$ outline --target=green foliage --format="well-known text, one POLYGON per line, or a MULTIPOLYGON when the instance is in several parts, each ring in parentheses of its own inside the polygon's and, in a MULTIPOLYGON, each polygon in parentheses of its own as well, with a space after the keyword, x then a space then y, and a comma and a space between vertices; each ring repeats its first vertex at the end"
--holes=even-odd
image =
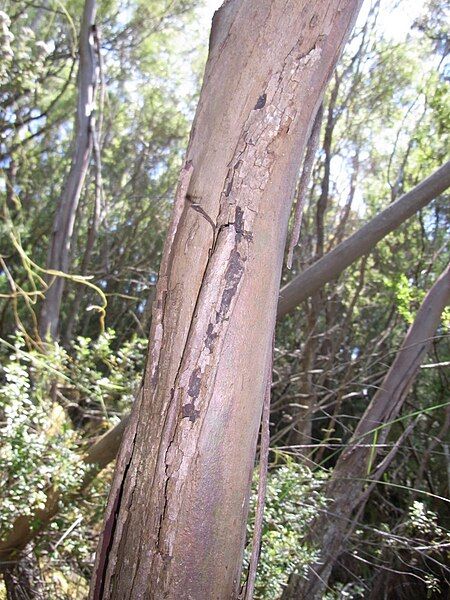
POLYGON ((109 427, 130 402, 142 371, 145 345, 142 339, 133 338, 116 353, 110 348, 115 339, 114 332, 108 331, 94 341, 80 337, 69 351, 56 344, 47 347, 45 356, 36 350, 27 350, 23 338, 19 337, 14 341, 14 350, 4 363, 0 391, 1 436, 0 459, 0 472, 3 500, 0 512, 0 528, 4 531, 11 527, 15 517, 19 515, 33 516, 38 509, 44 509, 47 491, 50 486, 61 492, 62 496, 69 497, 78 487, 85 471, 80 452, 86 426, 97 431, 99 418, 105 427, 109 427), (77 412, 71 411, 71 405, 76 397, 77 412), (72 414, 72 422, 66 417, 72 414))
MULTIPOLYGON (((0 528, 7 530, 17 514, 32 515, 44 504, 50 484, 70 497, 84 476, 80 458, 85 448, 128 410, 143 369, 151 301, 175 187, 200 86, 208 33, 200 18, 202 4, 189 0, 105 0, 99 3, 98 19, 104 70, 103 128, 100 141, 103 193, 98 229, 87 265, 85 255, 96 195, 96 167, 92 164, 85 183, 76 220, 70 272, 86 274, 107 295, 106 332, 101 336, 97 315, 88 307, 98 303, 93 290, 71 283, 67 285, 61 313, 62 345, 48 345, 45 355, 37 349, 40 279, 12 243, 11 232, 37 266, 45 266, 54 215, 72 157, 72 137, 76 102, 77 42, 83 0, 40 3, 5 0, 0 13, 0 338, 13 341, 10 354, 4 353, 0 384, 1 421, 0 476, 4 499, 0 512, 0 528)), ((375 250, 278 325, 271 425, 274 445, 291 446, 294 458, 270 470, 261 559, 257 582, 257 598, 276 599, 292 570, 303 571, 318 555, 303 542, 313 515, 326 505, 321 489, 325 474, 301 467, 295 456, 299 444, 318 444, 319 463, 331 467, 380 383, 426 291, 446 264, 450 227, 449 194, 443 194, 379 244, 375 250), (312 421, 311 439, 305 439, 297 417, 306 408, 312 421)), ((333 87, 338 84, 330 153, 330 178, 324 222, 326 252, 447 160, 450 131, 450 89, 448 85, 448 27, 444 1, 430 0, 412 30, 398 42, 387 39, 382 28, 387 8, 373 3, 366 23, 360 23, 340 63, 325 102, 326 118, 333 87)), ((407 411, 424 413, 368 505, 360 531, 349 540, 365 560, 351 564, 352 582, 337 574, 327 598, 363 598, 381 568, 414 572, 405 585, 418 590, 416 597, 436 596, 445 583, 445 556, 447 508, 435 498, 418 504, 409 488, 429 489, 435 495, 448 496, 445 447, 439 444, 430 454, 426 475, 416 482, 418 464, 434 440, 445 440, 448 377, 442 366, 422 369, 408 399, 407 411), (400 529, 405 539, 385 536, 400 529), (389 488, 390 477, 399 488, 389 488)), ((49 600, 84 600, 111 472, 108 468, 76 502, 67 502, 45 532, 35 540, 49 600)), ((317 259, 317 202, 324 182, 325 156, 320 150, 304 212, 301 238, 293 273, 283 272, 283 283, 317 259)), ((441 327, 428 362, 444 365, 450 358, 448 339, 441 327)), ((402 432, 403 421, 398 421, 386 443, 389 447, 402 432)), ((450 326, 450 309, 443 315, 443 327, 450 326)), ((255 480, 250 509, 255 507, 255 480)))
MULTIPOLYGON (((399 313, 406 323, 409 325, 414 321, 415 313, 414 309, 418 307, 425 296, 425 292, 415 287, 405 274, 401 274, 393 284, 396 301, 397 309, 399 313)), ((388 282, 388 286, 390 286, 392 282, 388 282)))
MULTIPOLYGON (((308 565, 312 563, 318 558, 319 552, 306 544, 304 539, 308 531, 308 527, 318 511, 325 508, 327 502, 320 490, 328 475, 323 471, 314 472, 285 455, 279 454, 285 464, 272 468, 269 473, 264 517, 261 552, 255 587, 255 599, 271 600, 279 596, 291 572, 305 573, 308 565)), ((248 536, 251 540, 254 523, 254 518, 257 496, 258 477, 255 475, 253 483, 253 491, 250 501, 250 516, 248 526, 248 536)), ((251 550, 249 546, 245 556, 245 565, 247 568, 251 550)))
POLYGON ((419 501, 414 501, 409 509, 407 524, 412 533, 417 533, 421 535, 435 540, 436 542, 444 537, 450 539, 450 532, 444 533, 443 529, 438 526, 438 518, 435 512, 426 507, 424 503, 419 501))
POLYGON ((35 551, 40 558, 42 573, 45 584, 46 598, 50 600, 85 600, 88 594, 91 571, 92 559, 96 550, 97 539, 102 520, 113 470, 113 466, 102 472, 94 481, 86 493, 77 496, 77 502, 66 502, 39 540, 35 551))
POLYGON ((0 89, 3 96, 8 91, 18 96, 29 92, 40 93, 42 89, 42 77, 45 71, 44 67, 46 58, 51 53, 51 46, 42 39, 36 39, 35 33, 26 23, 26 18, 18 19, 13 25, 8 15, 0 10, 0 26, 1 30, 0 37, 0 89))
POLYGON ((0 512, 0 528, 4 531, 11 527, 17 514, 32 516, 37 510, 45 507, 47 488, 51 485, 65 493, 75 489, 83 475, 83 467, 76 449, 76 435, 65 419, 62 410, 52 401, 50 391, 54 374, 60 370, 64 361, 64 353, 57 347, 46 358, 46 363, 34 353, 24 352, 24 342, 20 338, 15 341, 15 351, 9 358, 9 362, 3 368, 3 383, 0 389, 0 408, 3 425, 0 433, 2 440, 0 451, 0 472, 3 500, 0 512))
POLYGON ((72 345, 70 353, 67 357, 67 371, 71 384, 84 398, 83 408, 86 410, 98 408, 103 412, 103 416, 108 418, 111 412, 120 414, 129 407, 134 397, 134 393, 141 376, 147 342, 142 338, 134 336, 115 351, 114 346, 116 335, 113 330, 108 329, 94 341, 89 338, 78 337, 72 345))

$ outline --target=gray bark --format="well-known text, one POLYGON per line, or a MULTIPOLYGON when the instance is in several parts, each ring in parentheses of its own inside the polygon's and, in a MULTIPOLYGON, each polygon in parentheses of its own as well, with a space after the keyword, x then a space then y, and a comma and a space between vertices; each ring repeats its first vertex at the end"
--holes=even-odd
MULTIPOLYGON (((93 146, 94 116, 94 103, 96 80, 95 33, 96 0, 85 0, 80 32, 79 51, 78 92, 73 144, 73 153, 71 164, 55 216, 47 261, 47 270, 67 273, 70 266, 70 254, 77 210, 80 196, 88 169, 93 146)), ((41 338, 56 339, 58 332, 62 297, 65 286, 65 278, 54 274, 49 274, 47 278, 48 288, 46 292, 41 311, 39 327, 41 338)))

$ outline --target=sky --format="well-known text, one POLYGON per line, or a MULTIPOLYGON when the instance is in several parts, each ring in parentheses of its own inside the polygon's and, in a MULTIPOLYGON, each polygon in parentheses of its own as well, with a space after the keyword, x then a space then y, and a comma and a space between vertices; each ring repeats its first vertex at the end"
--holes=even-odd
MULTIPOLYGON (((400 2, 392 0, 382 0, 379 24, 379 27, 383 29, 387 38, 397 42, 405 38, 413 22, 420 14, 423 9, 423 0, 401 0, 400 2)), ((200 17, 204 23, 206 31, 209 31, 210 26, 213 14, 222 4, 223 0, 205 0, 204 8, 200 9, 200 17)), ((365 0, 357 24, 361 25, 363 23, 371 1, 365 0)))

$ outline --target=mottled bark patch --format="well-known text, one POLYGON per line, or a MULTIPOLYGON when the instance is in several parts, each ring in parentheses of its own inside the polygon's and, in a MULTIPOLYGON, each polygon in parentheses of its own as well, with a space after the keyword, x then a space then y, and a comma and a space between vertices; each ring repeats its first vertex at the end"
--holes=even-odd
POLYGON ((216 322, 223 321, 228 315, 231 303, 237 291, 238 286, 244 271, 244 262, 242 256, 237 250, 233 249, 231 252, 228 266, 225 275, 225 288, 223 292, 219 309, 216 316, 216 322))
POLYGON ((254 108, 254 110, 258 110, 264 107, 266 103, 267 97, 266 93, 263 93, 258 99, 258 100, 254 108))
POLYGON ((193 403, 189 403, 182 406, 182 418, 188 418, 191 423, 195 423, 196 419, 200 416, 200 411, 196 409, 195 410, 195 406, 193 403))
POLYGON ((189 384, 188 393, 193 399, 197 398, 200 392, 201 382, 201 371, 198 366, 192 373, 190 377, 189 384))
POLYGON ((214 325, 211 323, 209 323, 207 329, 204 343, 206 348, 211 352, 213 348, 215 340, 217 339, 218 335, 218 333, 214 331, 214 325))

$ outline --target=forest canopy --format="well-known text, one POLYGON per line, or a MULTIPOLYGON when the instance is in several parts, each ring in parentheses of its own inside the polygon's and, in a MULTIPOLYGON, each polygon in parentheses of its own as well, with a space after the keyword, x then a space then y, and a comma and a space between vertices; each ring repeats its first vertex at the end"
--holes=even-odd
MULTIPOLYGON (((450 55, 449 10, 445 0, 365 0, 342 52, 317 45, 294 60, 299 79, 329 59, 328 84, 314 106, 297 86, 285 111, 289 118, 261 151, 276 101, 282 104, 290 79, 270 98, 274 66, 267 60, 267 91, 231 107, 254 57, 249 48, 272 35, 275 49, 283 46, 274 27, 258 34, 259 14, 270 0, 255 4, 255 20, 241 45, 236 30, 226 37, 220 28, 239 20, 254 0, 228 0, 215 16, 206 62, 212 15, 222 2, 189 0, 4 0, 0 8, 0 533, 0 599, 83 600, 89 598, 118 599, 111 564, 128 560, 120 554, 122 513, 117 511, 109 558, 101 574, 102 547, 121 466, 112 475, 122 439, 122 463, 130 442, 138 474, 154 459, 139 444, 142 422, 163 445, 170 418, 146 412, 147 376, 162 338, 158 368, 151 387, 174 403, 186 386, 189 403, 179 399, 180 425, 171 438, 164 460, 165 500, 157 536, 170 538, 171 494, 189 504, 191 497, 173 476, 169 450, 179 444, 182 465, 191 448, 184 445, 190 430, 217 431, 203 419, 201 374, 211 395, 219 374, 228 373, 229 389, 253 387, 263 427, 248 417, 249 440, 242 438, 242 456, 250 452, 252 491, 236 498, 236 505, 250 507, 232 514, 219 484, 209 482, 214 510, 223 510, 241 558, 241 580, 234 583, 246 599, 445 599, 450 592, 450 253, 450 55), (277 183, 277 161, 285 161, 282 143, 297 131, 300 141, 290 146, 292 182, 283 180, 284 192, 252 211, 253 196, 242 212, 238 201, 277 183), (203 315, 215 297, 214 276, 223 267, 225 280, 207 330, 205 367, 192 367, 203 315), (274 343, 230 358, 218 343, 253 344, 260 327, 274 343), (190 192, 213 189, 220 172, 219 152, 225 155, 218 217, 209 210, 212 200, 190 192), (205 184, 189 151, 203 144, 210 163, 203 165, 205 184), (222 265, 222 239, 232 227, 234 236, 229 269, 222 265), (241 119, 244 125, 236 144, 220 133, 241 119), (177 369, 171 364, 178 350, 173 338, 187 337, 177 369), (273 262, 261 259, 259 275, 251 254, 273 253, 273 262), (216 71, 232 42, 237 45, 222 73, 216 71), (285 226, 270 213, 270 206, 284 206, 285 226), (197 293, 194 288, 204 254, 206 267, 197 293), (267 238, 258 239, 258 223, 267 220, 267 238), (261 284, 246 288, 247 269, 261 284), (170 278, 186 282, 186 291, 170 285, 170 278), (224 81, 231 93, 213 95, 224 81), (197 242, 213 237, 207 251, 197 242), (242 73, 230 69, 242 63, 242 73)), ((221 462, 230 456, 227 433, 215 437, 221 462)), ((238 447, 230 460, 229 471, 240 471, 238 447)), ((130 591, 130 600, 161 596, 130 591)), ((129 496, 147 493, 146 478, 129 496)), ((316 25, 304 2, 310 32, 316 25)), ((275 10, 292 3, 273 0, 275 10)), ((237 405, 248 399, 234 392, 237 405)))

